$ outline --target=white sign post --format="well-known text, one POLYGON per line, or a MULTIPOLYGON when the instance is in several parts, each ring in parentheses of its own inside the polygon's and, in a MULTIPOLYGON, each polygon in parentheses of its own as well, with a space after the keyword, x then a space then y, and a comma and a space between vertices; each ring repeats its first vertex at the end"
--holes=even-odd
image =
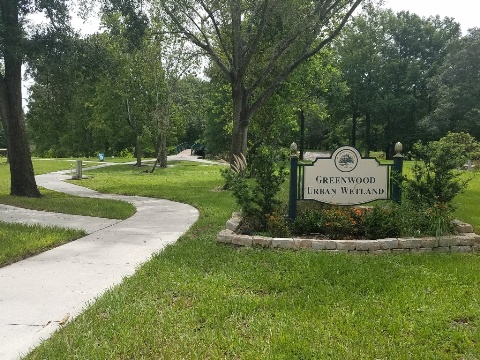
POLYGON ((312 165, 304 167, 303 184, 303 199, 311 199, 326 203, 342 205, 352 205, 366 203, 371 201, 388 199, 388 185, 389 181, 388 170, 388 165, 381 165, 376 159, 370 158, 363 159, 358 151, 354 147, 345 146, 338 149, 332 154, 330 158, 317 158, 312 165))

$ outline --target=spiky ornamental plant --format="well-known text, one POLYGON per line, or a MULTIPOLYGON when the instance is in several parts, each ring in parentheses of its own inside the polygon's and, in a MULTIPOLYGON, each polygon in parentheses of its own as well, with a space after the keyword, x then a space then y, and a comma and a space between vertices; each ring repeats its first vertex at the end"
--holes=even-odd
POLYGON ((266 223, 266 214, 270 214, 277 210, 280 202, 275 198, 280 189, 281 185, 286 180, 286 173, 283 165, 277 170, 274 151, 265 147, 256 158, 257 166, 258 170, 254 181, 246 178, 245 174, 247 167, 247 162, 245 158, 242 154, 234 156, 234 160, 229 169, 222 169, 222 175, 226 181, 226 187, 232 191, 237 203, 241 209, 244 221, 248 223, 256 230, 264 230, 266 223))

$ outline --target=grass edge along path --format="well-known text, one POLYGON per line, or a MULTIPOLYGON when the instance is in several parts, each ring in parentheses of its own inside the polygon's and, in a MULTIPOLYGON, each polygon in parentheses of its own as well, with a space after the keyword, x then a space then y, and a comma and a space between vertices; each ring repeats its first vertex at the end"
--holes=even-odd
POLYGON ((191 204, 200 211, 200 219, 178 242, 154 257, 120 285, 106 293, 74 320, 33 351, 26 359, 161 359, 185 358, 198 359, 238 358, 245 359, 359 359, 388 358, 443 359, 480 358, 480 262, 477 254, 411 254, 376 256, 356 256, 308 251, 269 251, 253 248, 237 248, 215 243, 216 235, 235 208, 233 197, 227 192, 218 190, 222 183, 218 167, 183 163, 152 174, 139 174, 126 167, 95 171, 95 177, 85 184, 98 190, 160 197, 191 204))
MULTIPOLYGON (((119 200, 101 199, 87 198, 69 195, 59 192, 53 191, 40 187, 42 198, 29 198, 13 196, 9 195, 10 189, 9 165, 6 163, 0 163, 0 203, 12 206, 35 210, 63 213, 67 214, 100 217, 123 220, 131 216, 135 213, 135 209, 133 205, 119 200)), ((71 164, 71 160, 44 160, 32 160, 33 162, 36 175, 57 171, 64 170, 71 164)))
MULTIPOLYGON (((9 165, 5 163, 0 163, 0 203, 2 204, 34 210, 54 212, 76 215, 92 216, 113 219, 126 219, 133 215, 137 209, 131 204, 119 200, 84 198, 40 188, 42 198, 30 198, 9 196, 10 188, 9 165)), ((30 226, 22 224, 11 225, 0 221, 0 266, 4 266, 79 238, 85 235, 84 231, 52 227, 30 226)), ((40 174, 65 169, 68 162, 61 160, 42 161, 33 160, 36 174, 40 174)))
POLYGON ((122 220, 129 218, 135 213, 136 209, 132 204, 119 200, 91 198, 70 195, 40 187, 42 198, 29 198, 0 194, 0 203, 8 205, 33 210, 52 212, 67 214, 88 216, 122 220))
POLYGON ((64 228, 52 226, 29 225, 14 223, 8 223, 0 221, 0 267, 2 267, 23 259, 40 253, 49 249, 79 238, 85 236, 86 232, 82 230, 64 228))

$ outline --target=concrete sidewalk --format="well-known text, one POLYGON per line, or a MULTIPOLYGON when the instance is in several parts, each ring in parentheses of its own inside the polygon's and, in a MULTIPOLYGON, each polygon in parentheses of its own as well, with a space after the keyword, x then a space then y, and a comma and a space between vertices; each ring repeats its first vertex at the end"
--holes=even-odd
POLYGON ((49 220, 64 227, 78 227, 86 229, 90 234, 80 239, 0 269, 0 360, 16 359, 27 353, 59 328, 60 324, 67 316, 71 319, 79 314, 89 302, 93 301, 108 289, 120 283, 125 276, 132 275, 137 267, 155 254, 176 241, 198 218, 198 211, 191 206, 170 201, 143 197, 99 194, 101 193, 62 181, 71 177, 61 172, 37 176, 37 184, 42 187, 75 195, 123 200, 132 203, 137 209, 136 214, 127 220, 122 221, 73 216, 0 207, 0 218, 17 217, 19 222, 49 224, 49 220))

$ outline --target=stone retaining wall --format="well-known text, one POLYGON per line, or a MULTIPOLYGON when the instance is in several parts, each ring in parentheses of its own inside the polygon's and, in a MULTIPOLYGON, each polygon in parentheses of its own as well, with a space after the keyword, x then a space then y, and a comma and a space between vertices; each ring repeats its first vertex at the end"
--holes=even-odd
POLYGON ((412 238, 392 238, 372 240, 336 240, 293 238, 274 238, 259 236, 241 235, 234 233, 238 228, 241 219, 238 213, 233 213, 232 218, 227 221, 226 228, 218 234, 217 239, 218 243, 225 243, 240 246, 254 246, 266 248, 301 249, 307 249, 336 252, 361 253, 371 253, 375 254, 388 253, 429 252, 463 253, 480 252, 480 237, 474 233, 471 225, 457 221, 455 223, 457 227, 458 234, 448 236, 436 237, 412 238))

